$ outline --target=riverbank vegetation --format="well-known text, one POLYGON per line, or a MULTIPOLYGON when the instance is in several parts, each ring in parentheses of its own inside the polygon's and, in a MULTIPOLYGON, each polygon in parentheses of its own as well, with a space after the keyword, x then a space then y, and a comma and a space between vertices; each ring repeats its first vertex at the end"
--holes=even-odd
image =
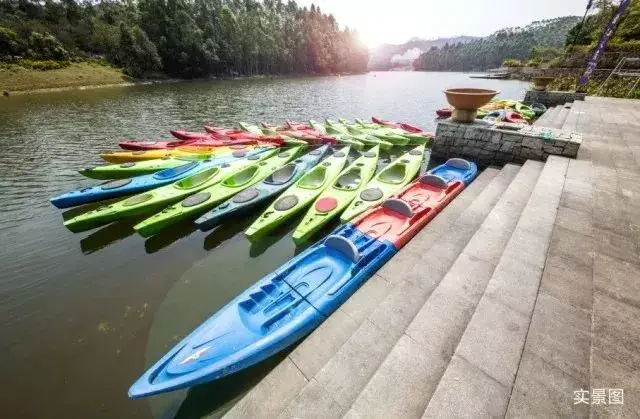
MULTIPOLYGON (((360 43, 356 32, 340 28, 333 16, 325 14, 317 7, 302 8, 293 1, 267 0, 261 2, 254 0, 140 0, 136 2, 115 0, 75 1, 3 0, 0 4, 0 58, 5 63, 19 64, 27 60, 38 70, 46 70, 43 79, 53 74, 48 66, 57 66, 56 71, 88 69, 87 65, 72 65, 71 60, 100 58, 134 78, 153 77, 194 78, 267 74, 324 74, 365 72, 368 59, 367 49, 360 43), (32 64, 43 61, 62 64, 32 64)), ((15 66, 11 66, 15 74, 25 74, 15 66)), ((105 74, 110 67, 103 67, 97 74, 105 74)), ((0 78, 8 75, 2 70, 0 78)))

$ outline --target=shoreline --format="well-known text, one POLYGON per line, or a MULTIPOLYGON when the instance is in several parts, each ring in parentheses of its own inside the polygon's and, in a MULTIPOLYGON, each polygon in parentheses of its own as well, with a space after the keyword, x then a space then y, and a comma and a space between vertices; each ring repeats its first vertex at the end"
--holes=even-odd
POLYGON ((276 75, 262 75, 240 76, 226 76, 190 79, 164 79, 142 80, 130 82, 85 85, 77 86, 69 86, 10 91, 2 91, 2 97, 22 96, 33 94, 52 93, 79 90, 88 90, 104 88, 143 86, 148 85, 181 83, 230 80, 257 79, 292 77, 315 77, 338 76, 354 75, 363 74, 367 74, 368 72, 362 73, 334 74, 298 74, 276 75))

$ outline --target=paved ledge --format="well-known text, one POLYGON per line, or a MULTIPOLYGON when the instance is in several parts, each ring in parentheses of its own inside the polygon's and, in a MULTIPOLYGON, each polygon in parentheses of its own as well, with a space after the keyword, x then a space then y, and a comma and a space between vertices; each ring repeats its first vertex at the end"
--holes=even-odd
POLYGON ((461 157, 476 161, 480 166, 501 165, 509 163, 516 163, 521 164, 530 159, 544 161, 551 155, 555 155, 573 158, 577 156, 582 140, 580 134, 539 126, 504 123, 493 125, 486 125, 480 122, 468 124, 448 120, 438 123, 431 153, 432 157, 444 160, 453 157, 461 157))
POLYGON ((531 90, 527 91, 523 102, 527 104, 537 103, 541 103, 548 107, 561 105, 568 102, 581 101, 585 101, 586 94, 582 93, 562 91, 540 91, 531 90))

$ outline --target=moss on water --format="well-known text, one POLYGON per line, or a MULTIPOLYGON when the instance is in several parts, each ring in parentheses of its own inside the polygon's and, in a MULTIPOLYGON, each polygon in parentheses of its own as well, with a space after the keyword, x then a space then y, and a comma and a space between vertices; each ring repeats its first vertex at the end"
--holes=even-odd
POLYGON ((131 78, 127 76, 120 70, 112 67, 89 62, 70 63, 72 64, 64 68, 43 71, 28 69, 15 64, 1 64, 0 69, 0 92, 16 92, 45 89, 70 88, 88 86, 114 85, 132 82, 131 78))

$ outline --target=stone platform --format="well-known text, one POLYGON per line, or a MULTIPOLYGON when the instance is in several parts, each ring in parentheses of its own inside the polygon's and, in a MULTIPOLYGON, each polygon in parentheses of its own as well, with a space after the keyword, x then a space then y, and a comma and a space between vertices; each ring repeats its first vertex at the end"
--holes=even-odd
POLYGON ((584 101, 587 94, 583 93, 562 91, 542 91, 530 90, 526 92, 523 102, 529 105, 533 103, 541 103, 548 107, 551 107, 561 105, 565 103, 570 103, 576 101, 584 101))
POLYGON ((432 158, 443 160, 453 157, 462 157, 475 161, 482 166, 497 165, 501 166, 508 163, 516 163, 521 164, 530 159, 545 161, 551 155, 555 155, 576 158, 583 137, 576 133, 546 127, 505 123, 490 125, 480 122, 468 124, 447 120, 438 123, 436 135, 433 141, 431 153, 432 158))

